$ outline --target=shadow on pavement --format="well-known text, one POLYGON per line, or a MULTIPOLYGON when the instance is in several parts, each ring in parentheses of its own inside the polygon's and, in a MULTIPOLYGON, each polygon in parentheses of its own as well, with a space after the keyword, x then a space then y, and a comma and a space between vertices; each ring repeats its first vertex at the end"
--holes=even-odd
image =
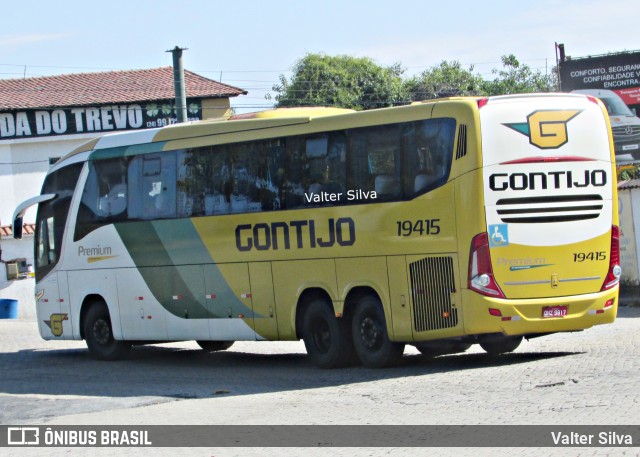
POLYGON ((322 370, 312 366, 303 353, 258 354, 231 350, 217 353, 206 353, 200 350, 157 346, 140 346, 134 348, 127 359, 113 362, 104 362, 93 360, 85 349, 51 350, 28 350, 0 354, 0 366, 13 368, 4 372, 0 388, 0 393, 113 397, 164 397, 177 399, 194 398, 210 398, 219 395, 242 395, 307 389, 413 376, 425 376, 427 381, 430 374, 467 371, 482 368, 524 364, 541 360, 577 355, 581 352, 519 352, 493 357, 483 353, 469 353, 431 358, 416 354, 405 354, 399 365, 388 369, 368 369, 358 366, 332 370, 322 370))

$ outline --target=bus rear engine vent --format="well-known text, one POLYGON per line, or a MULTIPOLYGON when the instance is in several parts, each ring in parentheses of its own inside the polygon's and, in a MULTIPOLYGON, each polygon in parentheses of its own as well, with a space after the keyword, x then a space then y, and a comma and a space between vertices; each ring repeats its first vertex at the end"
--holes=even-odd
POLYGON ((420 332, 455 327, 458 323, 457 309, 452 306, 451 294, 455 292, 453 262, 451 257, 429 257, 410 264, 410 272, 415 332, 420 332))

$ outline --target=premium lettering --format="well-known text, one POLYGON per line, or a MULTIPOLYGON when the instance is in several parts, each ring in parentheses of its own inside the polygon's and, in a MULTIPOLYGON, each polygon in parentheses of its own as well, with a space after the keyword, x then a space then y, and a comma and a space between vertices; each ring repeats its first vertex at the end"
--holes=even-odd
POLYGON ((92 256, 100 256, 111 255, 112 251, 111 247, 102 247, 98 245, 97 247, 85 247, 81 245, 78 248, 78 255, 87 257, 92 256))

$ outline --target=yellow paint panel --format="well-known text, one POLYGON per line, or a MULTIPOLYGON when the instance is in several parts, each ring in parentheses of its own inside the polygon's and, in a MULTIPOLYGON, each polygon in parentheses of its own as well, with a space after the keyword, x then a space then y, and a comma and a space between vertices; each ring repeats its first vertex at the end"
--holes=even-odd
POLYGON ((335 263, 333 259, 304 260, 272 263, 273 277, 276 305, 276 312, 278 316, 278 330, 281 339, 297 339, 295 333, 295 315, 298 298, 306 289, 315 288, 322 289, 328 293, 334 303, 337 301, 337 289, 335 263))
POLYGON ((612 235, 608 232, 596 238, 573 244, 558 246, 527 246, 512 244, 502 248, 491 248, 491 256, 494 275, 506 297, 512 299, 576 295, 600 291, 609 267, 609 253, 612 235))
POLYGON ((408 278, 407 265, 405 256, 389 256, 387 260, 389 291, 393 333, 392 331, 393 339, 409 341, 413 339, 411 308, 411 298, 408 278))

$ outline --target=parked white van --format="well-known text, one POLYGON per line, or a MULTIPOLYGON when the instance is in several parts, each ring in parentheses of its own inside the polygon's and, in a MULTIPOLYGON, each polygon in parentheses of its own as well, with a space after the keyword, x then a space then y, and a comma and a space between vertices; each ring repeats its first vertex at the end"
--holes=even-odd
POLYGON ((572 91, 572 93, 577 93, 591 95, 601 99, 607 109, 610 119, 615 146, 615 151, 616 157, 628 154, 632 155, 633 159, 640 160, 640 119, 636 116, 616 93, 610 90, 600 89, 581 89, 572 91))

